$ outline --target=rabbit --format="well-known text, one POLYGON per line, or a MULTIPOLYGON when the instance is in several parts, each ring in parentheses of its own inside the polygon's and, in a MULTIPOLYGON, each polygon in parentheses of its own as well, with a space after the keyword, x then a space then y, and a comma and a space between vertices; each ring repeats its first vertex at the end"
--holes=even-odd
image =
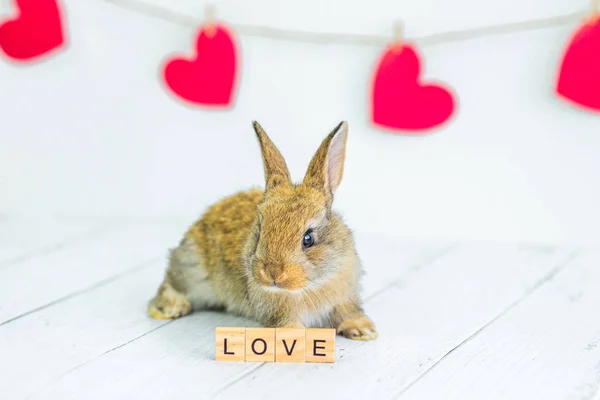
POLYGON ((218 309, 253 319, 267 327, 307 328, 312 327, 334 327, 337 333, 350 339, 361 340, 377 339, 378 334, 373 323, 365 314, 361 305, 359 282, 363 272, 350 230, 339 215, 332 210, 333 196, 342 179, 348 130, 348 124, 343 120, 322 142, 311 161, 302 183, 293 184, 284 158, 257 121, 253 123, 262 155, 266 185, 264 190, 254 189, 229 196, 209 207, 205 213, 185 234, 178 246, 170 251, 168 268, 155 297, 149 302, 148 314, 155 319, 171 319, 183 316, 194 310, 218 309))

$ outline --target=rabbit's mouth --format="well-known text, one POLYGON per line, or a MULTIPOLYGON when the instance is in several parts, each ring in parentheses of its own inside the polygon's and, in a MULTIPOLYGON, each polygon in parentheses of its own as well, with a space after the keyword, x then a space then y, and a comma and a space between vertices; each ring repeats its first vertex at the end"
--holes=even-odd
POLYGON ((263 292, 271 294, 284 295, 300 294, 306 289, 308 281, 306 278, 302 279, 289 279, 287 274, 282 274, 273 279, 271 274, 267 272, 264 274, 258 273, 259 274, 253 273, 255 281, 263 292))
POLYGON ((308 280, 300 265, 291 264, 279 265, 268 265, 265 263, 260 261, 256 261, 253 271, 253 277, 262 287, 265 291, 278 292, 285 291, 290 292, 302 290, 308 282, 308 280))
POLYGON ((269 277, 261 279, 257 279, 263 290, 273 293, 289 293, 300 292, 304 289, 305 285, 300 282, 293 280, 287 279, 286 275, 282 274, 278 279, 273 279, 269 277))
POLYGON ((292 289, 288 289, 280 286, 276 284, 273 284, 269 286, 267 285, 261 285, 262 287, 266 292, 282 294, 285 293, 300 293, 302 292, 302 288, 292 289))

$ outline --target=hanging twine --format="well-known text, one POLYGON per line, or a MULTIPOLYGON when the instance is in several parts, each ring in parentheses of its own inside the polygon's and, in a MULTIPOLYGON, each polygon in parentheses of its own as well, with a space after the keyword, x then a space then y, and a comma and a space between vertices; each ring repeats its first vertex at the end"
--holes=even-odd
POLYGON ((401 52, 402 50, 404 38, 403 40, 403 25, 400 21, 396 21, 393 28, 394 32, 394 38, 392 46, 392 51, 397 54, 401 52))
MULTIPOLYGON (((429 46, 475 39, 483 37, 557 27, 578 23, 582 19, 589 15, 589 10, 569 14, 541 19, 495 25, 476 28, 438 33, 418 38, 410 39, 420 46, 429 46)), ((231 27, 241 35, 279 40, 307 43, 328 44, 345 44, 367 46, 384 46, 390 42, 390 35, 355 34, 351 33, 321 33, 253 25, 236 24, 231 27)), ((171 22, 178 25, 195 28, 199 25, 197 17, 176 12, 163 6, 154 5, 137 0, 103 0, 119 7, 135 11, 142 14, 171 22)), ((594 9, 600 9, 600 0, 592 0, 594 9)))
POLYGON ((204 19, 204 29, 208 37, 211 38, 216 34, 215 18, 216 12, 215 5, 209 4, 205 6, 204 19))
POLYGON ((593 20, 594 19, 596 19, 600 17, 600 0, 592 0, 591 12, 593 20))
POLYGON ((395 42, 399 44, 402 42, 403 38, 403 26, 401 22, 399 21, 397 21, 394 25, 394 34, 395 42))

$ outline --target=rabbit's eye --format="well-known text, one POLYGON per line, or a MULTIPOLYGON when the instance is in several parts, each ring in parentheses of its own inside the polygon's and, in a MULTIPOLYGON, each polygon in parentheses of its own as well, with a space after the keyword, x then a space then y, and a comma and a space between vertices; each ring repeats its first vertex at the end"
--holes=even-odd
POLYGON ((313 234, 311 230, 309 230, 304 234, 302 243, 303 247, 304 248, 308 248, 314 245, 314 238, 313 234))

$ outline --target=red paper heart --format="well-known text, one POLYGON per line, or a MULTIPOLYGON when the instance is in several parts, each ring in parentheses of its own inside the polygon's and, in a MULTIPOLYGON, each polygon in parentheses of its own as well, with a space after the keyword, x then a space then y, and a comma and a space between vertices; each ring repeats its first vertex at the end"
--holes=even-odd
POLYGON ((232 101, 237 71, 236 48, 233 38, 228 29, 221 25, 214 25, 209 28, 202 28, 198 35, 196 45, 196 53, 191 60, 177 57, 166 62, 163 75, 165 83, 175 95, 186 101, 196 104, 224 107, 229 106, 232 101))
POLYGON ((396 130, 406 130, 421 131, 430 129, 440 125, 449 119, 455 108, 455 102, 450 90, 443 87, 439 84, 423 84, 419 82, 420 68, 420 62, 416 51, 411 45, 403 44, 388 47, 379 61, 372 87, 372 122, 381 127, 396 130))
POLYGON ((20 11, 15 18, 9 19, 0 25, 0 47, 9 58, 20 61, 28 61, 44 55, 63 46, 64 42, 63 26, 60 9, 57 0, 15 0, 15 5, 20 11))
POLYGON ((595 19, 586 22, 578 29, 572 38, 564 54, 556 87, 556 93, 564 99, 577 105, 590 110, 600 111, 600 19, 595 19))

